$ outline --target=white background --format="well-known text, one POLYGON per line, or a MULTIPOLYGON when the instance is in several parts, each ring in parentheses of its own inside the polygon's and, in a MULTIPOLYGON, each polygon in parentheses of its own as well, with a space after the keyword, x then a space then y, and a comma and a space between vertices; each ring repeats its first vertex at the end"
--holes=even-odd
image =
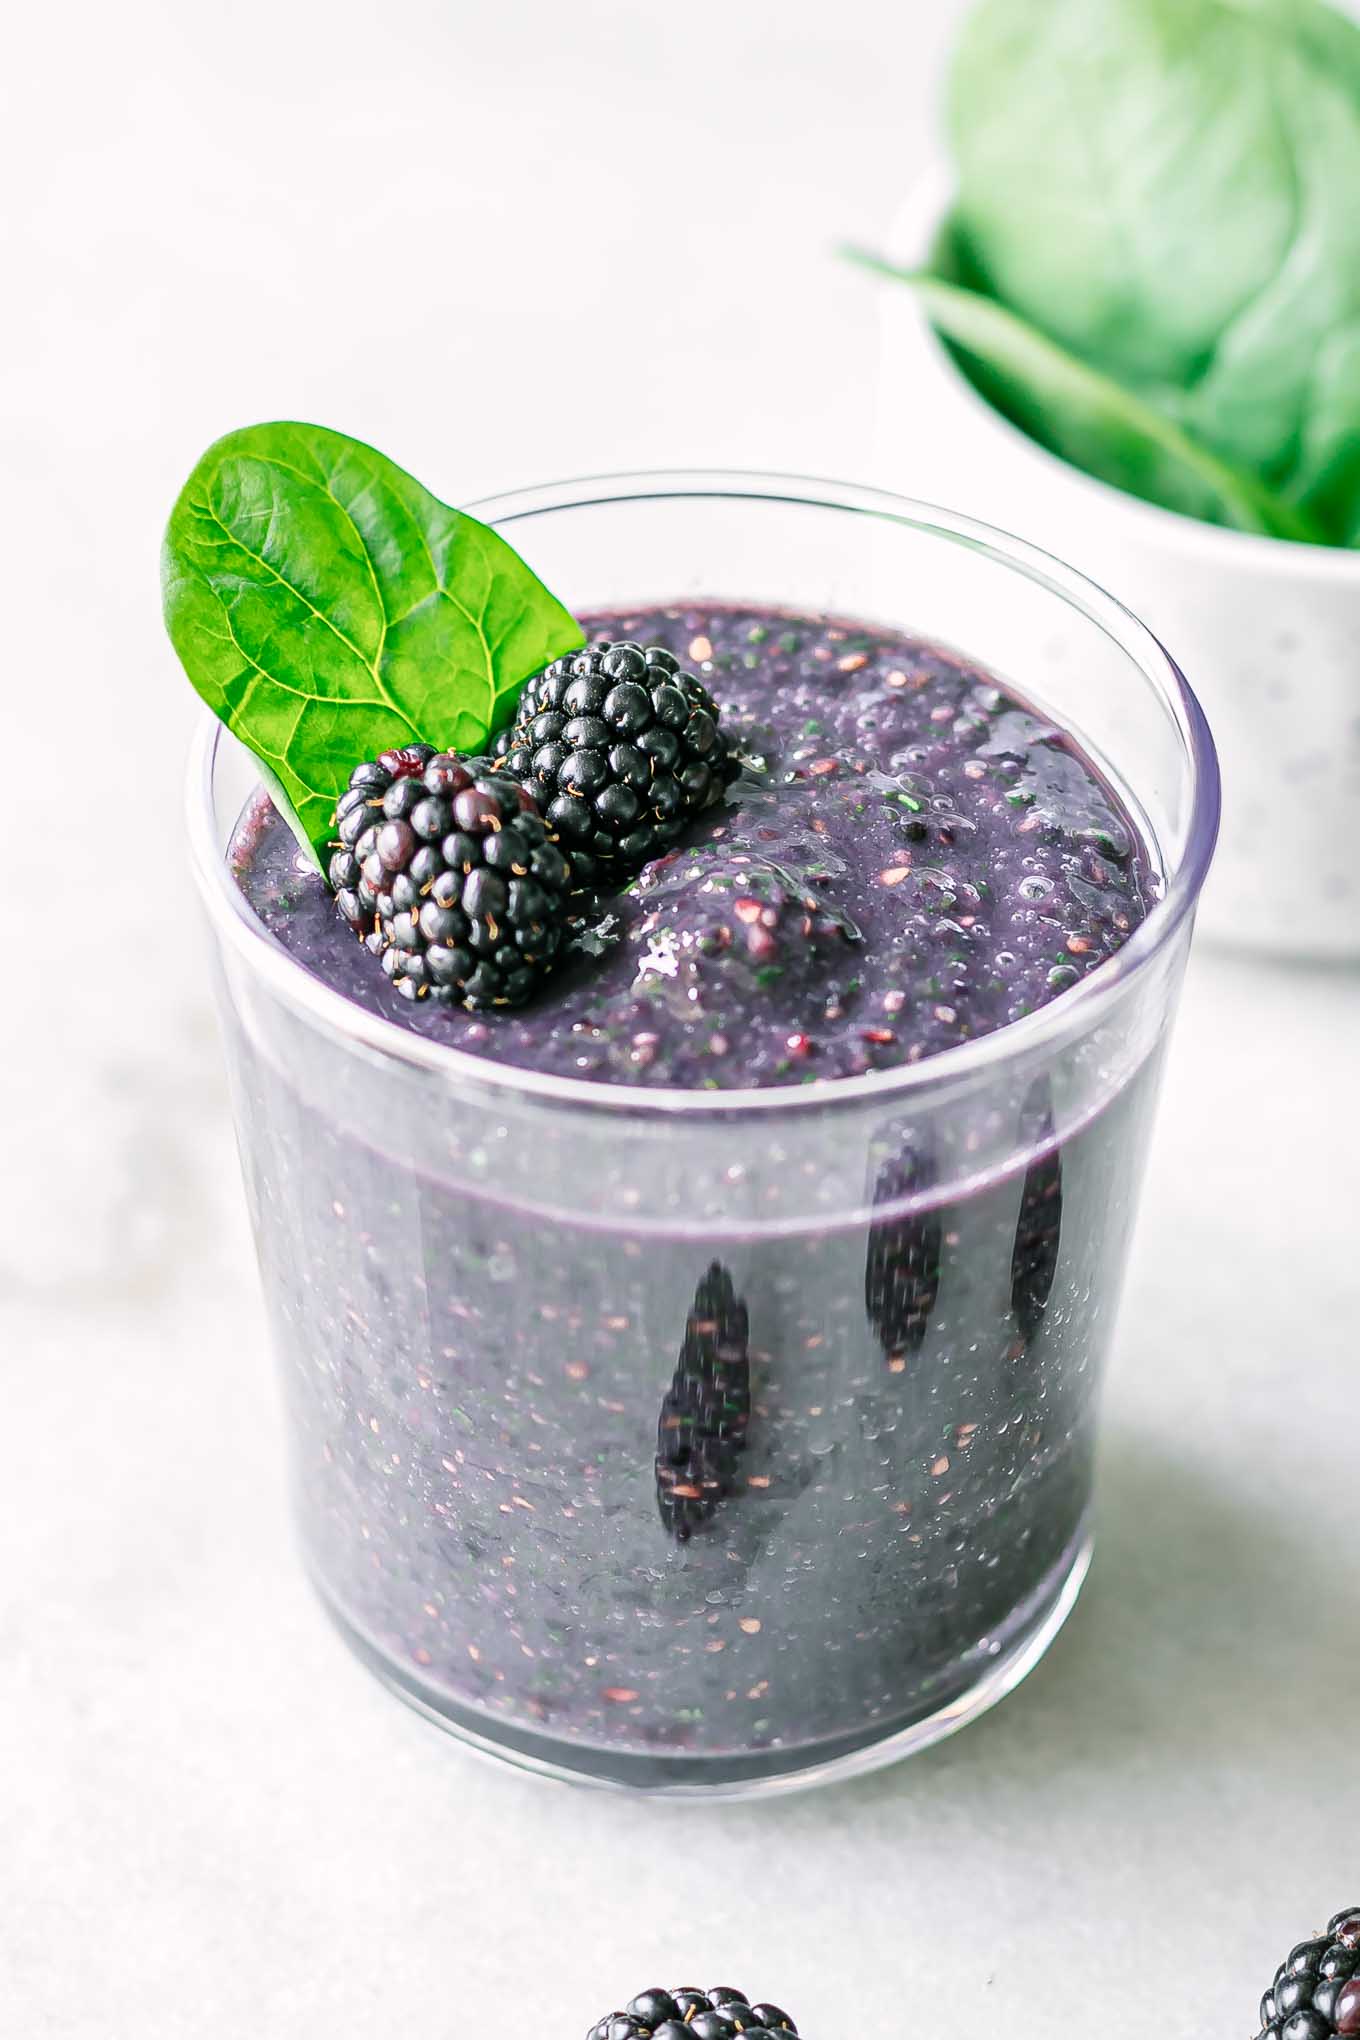
POLYGON ((1288 1943, 1359 1892, 1360 1487, 1357 1445, 1357 979, 1197 956, 1164 1104, 1108 1405, 1100 1553, 1085 1600, 1048 1660, 1012 1702, 951 1745, 861 1785, 753 1809, 677 1809, 582 1796, 479 1767, 400 1710, 341 1653, 300 1582, 283 1513, 279 1427, 181 844, 178 783, 192 703, 159 629, 155 552, 168 504, 202 446, 229 426, 276 414, 318 418, 375 441, 450 498, 626 465, 770 465, 911 487, 875 460, 875 288, 834 259, 837 239, 879 237, 928 154, 939 64, 957 4, 394 0, 133 5, 29 8, 6 32, 0 148, 6 324, 0 339, 4 980, 0 1074, 0 2035, 9 2040, 365 2040, 578 2037, 592 2017, 652 1980, 733 1981, 788 2005, 812 2040, 893 2040, 930 2033, 1248 2035, 1258 1993, 1288 1943))

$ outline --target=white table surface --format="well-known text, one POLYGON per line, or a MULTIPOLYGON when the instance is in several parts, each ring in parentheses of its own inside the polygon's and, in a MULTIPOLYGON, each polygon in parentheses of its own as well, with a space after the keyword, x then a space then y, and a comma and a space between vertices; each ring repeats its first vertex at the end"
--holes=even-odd
POLYGON ((262 415, 316 416, 375 440, 454 498, 565 473, 668 463, 778 466, 910 486, 874 462, 874 289, 832 259, 837 238, 880 234, 926 153, 936 68, 956 1, 687 0, 686 6, 530 0, 195 6, 30 8, 5 54, 10 107, 0 124, 9 320, 0 344, 0 551, 6 570, 4 916, 0 1208, 0 2035, 5 2040, 478 2040, 482 2032, 577 2040, 593 2016, 652 1980, 734 1981, 789 2005, 813 2040, 896 2040, 929 2033, 1243 2035, 1277 1955, 1360 1888, 1360 1483, 1355 1440, 1360 1309, 1360 979, 1197 956, 1170 1071, 1108 1398, 1098 1560, 1083 1602, 1046 1662, 1012 1701, 952 1743, 870 1781, 749 1809, 650 1806, 552 1788, 472 1761, 403 1711, 343 1654, 299 1579, 283 1514, 280 1428, 181 843, 178 784, 191 700, 159 631, 155 550, 182 474, 215 433, 262 415))

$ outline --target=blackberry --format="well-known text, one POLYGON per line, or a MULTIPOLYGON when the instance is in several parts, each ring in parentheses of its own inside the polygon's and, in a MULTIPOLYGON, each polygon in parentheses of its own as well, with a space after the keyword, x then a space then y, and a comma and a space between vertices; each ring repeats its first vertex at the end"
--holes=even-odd
POLYGON ((658 1506, 663 1527, 681 1543, 710 1518, 733 1484, 738 1458, 746 1446, 750 1414, 749 1325, 745 1303, 736 1295, 729 1272, 715 1261, 695 1291, 678 1363, 660 1411, 655 1471, 658 1506))
POLYGON ((1276 1973, 1273 1984, 1260 2003, 1261 2040, 1327 2040, 1360 2035, 1360 1906, 1335 1914, 1323 1935, 1296 1946, 1276 1973))
MULTIPOLYGON (((865 1306, 867 1317, 889 1363, 899 1368, 907 1355, 921 1348, 939 1293, 943 1236, 939 1210, 933 1209, 871 1225, 865 1265, 865 1306)), ((931 1189, 936 1179, 932 1158, 918 1151, 909 1139, 903 1141, 898 1151, 880 1168, 874 1188, 874 1206, 888 1205, 931 1189)))
POLYGON ((751 2004, 742 1992, 719 1986, 706 1991, 680 1987, 672 1990, 648 1989, 632 2000, 623 2011, 604 2016, 591 2028, 585 2040, 738 2040, 780 2040, 780 2036, 797 2040, 797 2027, 785 2012, 770 2003, 751 2004))
POLYGON ((566 926, 571 870, 527 789, 487 759, 466 759, 419 745, 357 765, 335 812, 340 843, 328 870, 339 910, 376 956, 402 997, 480 1008, 522 1005, 557 958, 566 926))
POLYGON ((740 769, 719 724, 719 711, 706 689, 664 647, 602 640, 589 649, 555 661, 525 685, 513 726, 498 739, 495 755, 528 786, 571 857, 577 882, 586 885, 631 873, 675 843, 693 817, 715 802, 740 769))

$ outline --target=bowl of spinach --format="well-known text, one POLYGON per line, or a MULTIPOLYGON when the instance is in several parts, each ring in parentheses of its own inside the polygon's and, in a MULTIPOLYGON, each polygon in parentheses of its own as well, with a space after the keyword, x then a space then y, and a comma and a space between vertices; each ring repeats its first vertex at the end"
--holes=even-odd
POLYGON ((1225 828, 1204 922, 1221 937, 1282 953, 1360 957, 1360 542, 1360 24, 1318 0, 977 0, 960 37, 945 92, 949 166, 910 200, 885 255, 858 255, 885 278, 879 452, 896 484, 967 505, 1052 547, 1110 586, 1160 632, 1206 703, 1224 756, 1225 828))

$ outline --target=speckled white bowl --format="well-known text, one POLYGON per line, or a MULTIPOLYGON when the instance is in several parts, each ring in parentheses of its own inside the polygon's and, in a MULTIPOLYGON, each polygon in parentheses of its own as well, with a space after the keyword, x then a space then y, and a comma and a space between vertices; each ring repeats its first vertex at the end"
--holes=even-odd
MULTIPOLYGON (((1212 725, 1222 762, 1224 806, 1218 857, 1203 898, 1199 924, 1211 939, 1292 957, 1360 960, 1360 554, 1236 533, 1165 511, 1093 479, 1038 446, 978 396, 941 345, 909 289, 884 283, 880 288, 882 347, 876 464, 884 481, 919 498, 950 502, 1067 558, 1126 603, 1157 633, 1194 686, 1212 725)), ((948 202, 948 180, 937 172, 919 186, 899 218, 889 254, 905 266, 925 260, 948 202)))

